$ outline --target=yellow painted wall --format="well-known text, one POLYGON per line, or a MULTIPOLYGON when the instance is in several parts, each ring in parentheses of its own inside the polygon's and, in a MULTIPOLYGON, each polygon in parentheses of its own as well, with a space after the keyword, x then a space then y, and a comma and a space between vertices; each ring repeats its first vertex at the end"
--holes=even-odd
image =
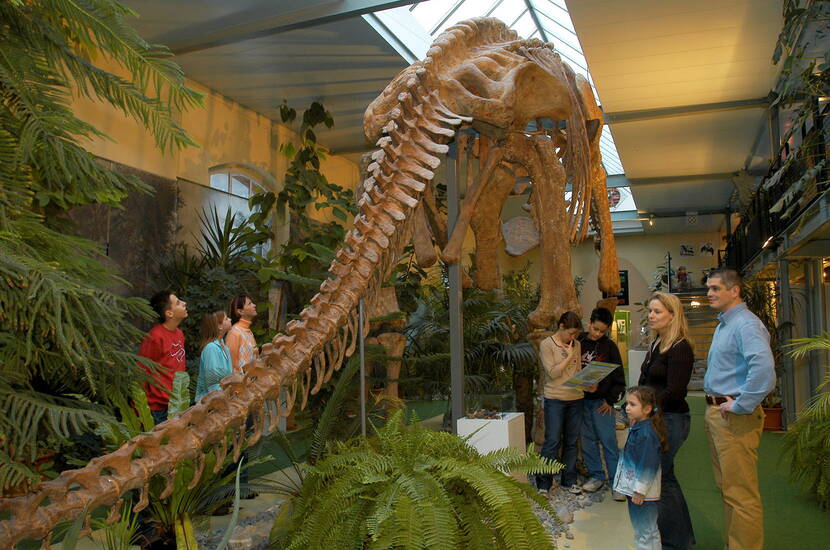
MULTIPOLYGON (((693 287, 702 286, 701 281, 702 274, 717 265, 717 256, 700 256, 699 251, 701 245, 708 242, 717 248, 722 239, 719 233, 686 233, 682 234, 647 235, 641 234, 616 236, 619 268, 629 272, 629 296, 631 305, 618 307, 617 309, 631 311, 631 321, 634 332, 639 326, 640 318, 639 307, 633 304, 646 300, 650 294, 648 287, 652 284, 653 276, 658 264, 665 262, 666 253, 670 251, 672 258, 672 269, 676 271, 679 266, 685 266, 693 287), (695 248, 696 255, 692 257, 680 257, 680 244, 689 244, 695 248)), ((573 263, 573 274, 581 276, 586 279, 580 299, 585 314, 589 313, 601 296, 597 286, 598 263, 592 242, 588 241, 575 248, 572 255, 573 263)), ((639 343, 639 335, 631 333, 633 344, 639 343)))
MULTIPOLYGON (((105 132, 112 140, 93 139, 83 145, 98 157, 154 174, 178 183, 183 205, 177 221, 180 227, 179 238, 182 242, 194 243, 193 235, 199 230, 198 214, 203 208, 213 203, 221 213, 230 206, 236 211, 247 211, 245 200, 208 189, 210 168, 225 164, 239 164, 251 166, 268 174, 275 185, 258 178, 263 186, 278 193, 288 162, 278 149, 281 143, 298 142, 298 135, 292 130, 189 79, 186 85, 205 94, 203 107, 180 114, 180 124, 200 146, 163 154, 156 147, 151 135, 142 126, 106 104, 80 97, 75 100, 73 107, 78 117, 105 132)), ((343 157, 331 156, 322 163, 321 170, 330 181, 347 188, 354 188, 360 179, 359 168, 355 163, 343 157)), ((326 214, 310 209, 310 216, 324 220, 326 214)), ((283 223, 283 235, 279 235, 278 242, 287 236, 288 224, 283 223)), ((117 67, 103 65, 118 74, 117 67)), ((297 105, 300 110, 307 106, 297 105)))

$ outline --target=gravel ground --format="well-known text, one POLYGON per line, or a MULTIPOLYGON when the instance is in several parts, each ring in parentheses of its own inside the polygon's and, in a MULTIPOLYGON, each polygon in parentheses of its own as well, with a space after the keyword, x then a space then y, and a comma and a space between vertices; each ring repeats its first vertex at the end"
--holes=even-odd
MULTIPOLYGON (((575 495, 560 487, 555 485, 548 494, 549 501, 556 514, 552 515, 537 505, 533 503, 534 511, 542 523, 555 540, 564 537, 565 540, 561 547, 567 548, 571 545, 566 541, 573 539, 569 526, 574 520, 574 513, 579 510, 611 497, 606 486, 594 493, 584 493, 580 495, 575 495)), ((275 506, 259 514, 240 521, 231 540, 240 542, 241 546, 234 544, 229 545, 229 550, 236 548, 241 548, 253 550, 266 550, 268 541, 268 535, 275 519, 279 507, 275 506), (245 543, 245 538, 250 539, 250 543, 245 543)), ((200 550, 215 550, 224 535, 224 529, 218 529, 211 532, 197 535, 197 539, 200 550)), ((531 484, 535 486, 535 481, 531 475, 531 484)))
MULTIPOLYGON (((266 550, 268 543, 268 535, 276 517, 279 507, 275 506, 256 515, 247 518, 239 522, 231 539, 231 543, 236 539, 245 539, 247 534, 253 544, 247 544, 241 547, 252 550, 266 550)), ((225 529, 217 529, 210 532, 197 535, 197 542, 200 550, 215 550, 225 533, 225 529)), ((233 550, 235 545, 229 544, 228 549, 233 550)))
MULTIPOLYGON (((574 538, 569 526, 574 520, 574 513, 578 510, 586 508, 611 496, 606 486, 596 492, 577 495, 573 494, 555 484, 548 494, 548 497, 552 507, 556 513, 555 517, 540 507, 534 504, 534 510, 542 523, 554 539, 558 539, 564 536, 566 541, 570 540, 574 538)), ((570 545, 567 541, 563 546, 567 549, 570 545)), ((535 479, 530 482, 535 485, 535 479)))

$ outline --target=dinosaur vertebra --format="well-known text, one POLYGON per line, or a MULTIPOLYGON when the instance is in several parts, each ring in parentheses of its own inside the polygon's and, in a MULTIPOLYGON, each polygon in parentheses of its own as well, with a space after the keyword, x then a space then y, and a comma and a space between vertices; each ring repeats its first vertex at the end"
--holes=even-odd
MULTIPOLYGON (((203 453, 212 446, 217 452, 217 468, 231 446, 236 457, 246 445, 254 444, 263 432, 265 401, 280 402, 280 416, 287 416, 295 404, 305 406, 309 393, 315 393, 353 351, 357 342, 357 303, 362 296, 372 301, 410 234, 414 213, 460 124, 470 124, 497 143, 532 141, 536 157, 556 161, 555 176, 564 182, 564 174, 549 139, 520 134, 530 120, 542 117, 565 121, 574 116, 573 84, 556 71, 564 70, 552 47, 535 40, 523 41, 496 19, 475 19, 454 26, 437 39, 427 58, 402 72, 369 108, 365 119, 366 134, 379 145, 359 193, 359 214, 330 267, 330 277, 296 320, 262 349, 261 358, 246 366, 244 375, 237 374, 222 380, 222 391, 212 392, 185 412, 128 441, 118 450, 92 460, 88 465, 45 482, 28 495, 0 501, 0 510, 12 515, 0 523, 0 548, 10 548, 25 538, 41 539, 47 549, 54 526, 103 505, 111 508, 110 520, 116 520, 123 493, 136 489, 141 492, 136 511, 148 506, 148 484, 155 475, 167 479, 165 494, 172 490, 176 464, 188 459, 196 462, 195 486, 204 465, 203 453), (256 421, 252 436, 245 441, 245 419, 251 414, 256 421), (287 398, 280 401, 281 390, 287 398)), ((575 181, 590 181, 587 171, 587 152, 582 152, 584 169, 580 171, 577 152, 571 152, 569 168, 575 181)), ((570 235, 586 231, 585 220, 571 223, 570 235)), ((434 208, 420 214, 421 226, 434 214, 434 208)), ((518 155, 513 147, 507 147, 504 156, 518 155)), ((430 225, 441 227, 440 221, 432 219, 430 225)), ((535 199, 545 209, 542 196, 535 199)), ((532 174, 540 180, 550 176, 532 174)))

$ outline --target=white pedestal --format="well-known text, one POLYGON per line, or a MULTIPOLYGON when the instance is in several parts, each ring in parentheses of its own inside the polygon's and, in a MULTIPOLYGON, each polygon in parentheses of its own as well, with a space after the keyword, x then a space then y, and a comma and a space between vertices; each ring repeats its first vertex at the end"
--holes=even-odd
POLYGON ((457 423, 457 434, 463 438, 475 434, 469 439, 469 443, 481 453, 485 454, 494 450, 510 447, 525 451, 525 423, 523 413, 517 412, 508 412, 501 415, 500 419, 475 419, 464 417, 459 419, 457 423))
POLYGON ((641 372, 641 366, 648 352, 644 350, 628 350, 628 378, 627 383, 628 387, 639 385, 638 384, 641 372))

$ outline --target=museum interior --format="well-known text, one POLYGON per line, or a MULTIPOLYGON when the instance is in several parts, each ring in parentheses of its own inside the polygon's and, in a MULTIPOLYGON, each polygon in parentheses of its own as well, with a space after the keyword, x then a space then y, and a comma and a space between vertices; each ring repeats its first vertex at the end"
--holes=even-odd
POLYGON ((206 549, 301 548, 456 549, 830 549, 830 295, 830 0, 233 0, 11 0, 0 5, 0 159, 0 404, 0 549, 206 549), (654 495, 641 487, 639 455, 660 464, 654 495), (641 432, 658 436, 647 450, 641 432))

